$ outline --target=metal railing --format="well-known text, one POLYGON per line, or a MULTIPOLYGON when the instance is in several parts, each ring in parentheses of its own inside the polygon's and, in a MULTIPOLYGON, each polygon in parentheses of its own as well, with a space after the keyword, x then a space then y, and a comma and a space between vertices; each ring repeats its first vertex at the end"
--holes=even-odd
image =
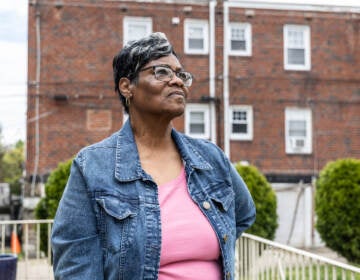
POLYGON ((321 256, 291 247, 249 234, 244 233, 241 238, 237 241, 236 252, 237 261, 235 265, 235 279, 238 280, 279 280, 331 280, 360 280, 360 268, 346 264, 321 256))
MULTIPOLYGON (((252 235, 244 233, 241 238, 237 241, 236 251, 235 280, 334 280, 360 280, 360 268, 314 254, 252 235)), ((13 221, 0 221, 1 241, 1 253, 12 253, 12 244, 14 240, 10 240, 16 236, 21 242, 21 253, 18 254, 18 269, 17 280, 36 279, 46 280, 53 279, 51 268, 51 247, 50 236, 53 220, 15 220, 13 221), (45 271, 42 277, 39 277, 41 270, 45 271)))
POLYGON ((17 265, 16 280, 28 280, 32 279, 43 280, 49 280, 53 279, 51 261, 51 246, 50 237, 53 220, 11 220, 9 221, 0 221, 0 232, 1 254, 16 254, 18 258, 17 265))
POLYGON ((50 264, 51 262, 51 246, 50 237, 53 220, 12 220, 8 221, 0 221, 1 233, 1 254, 12 252, 10 253, 17 253, 12 251, 12 243, 16 241, 12 239, 17 238, 22 241, 21 246, 23 247, 22 251, 22 255, 25 260, 32 258, 41 259, 39 258, 44 258, 44 253, 41 252, 41 239, 45 233, 47 241, 47 258, 50 264), (46 230, 41 230, 41 225, 46 226, 46 230), (33 236, 32 240, 29 239, 33 236))

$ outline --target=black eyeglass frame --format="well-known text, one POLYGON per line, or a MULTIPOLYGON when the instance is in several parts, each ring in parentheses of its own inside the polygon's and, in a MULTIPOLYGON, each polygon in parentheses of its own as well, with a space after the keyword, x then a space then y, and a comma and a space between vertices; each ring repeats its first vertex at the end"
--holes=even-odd
POLYGON ((177 71, 175 71, 168 65, 164 64, 160 64, 158 65, 154 65, 143 68, 140 70, 138 71, 140 72, 145 71, 151 69, 154 71, 154 75, 157 80, 165 82, 168 82, 173 79, 174 75, 175 74, 178 78, 182 80, 184 84, 184 86, 189 87, 192 85, 193 75, 189 72, 181 70, 177 71), (168 69, 172 71, 172 75, 168 77, 170 78, 166 80, 164 80, 158 79, 158 78, 155 71, 157 67, 163 67, 168 69), (180 76, 178 76, 182 73, 183 73, 187 74, 184 76, 188 76, 189 74, 189 78, 186 80, 185 80, 180 76))

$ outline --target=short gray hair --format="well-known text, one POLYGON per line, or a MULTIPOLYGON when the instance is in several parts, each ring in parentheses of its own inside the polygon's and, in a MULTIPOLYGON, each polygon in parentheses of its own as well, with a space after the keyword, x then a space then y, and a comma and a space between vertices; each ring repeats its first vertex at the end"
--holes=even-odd
POLYGON ((115 90, 119 95, 121 101, 125 108, 126 112, 128 112, 124 96, 121 93, 119 87, 119 82, 121 78, 128 78, 132 82, 136 83, 137 81, 138 74, 142 67, 151 61, 172 54, 177 56, 172 46, 163 32, 157 32, 149 35, 138 40, 129 41, 113 59, 113 74, 115 86, 115 90))

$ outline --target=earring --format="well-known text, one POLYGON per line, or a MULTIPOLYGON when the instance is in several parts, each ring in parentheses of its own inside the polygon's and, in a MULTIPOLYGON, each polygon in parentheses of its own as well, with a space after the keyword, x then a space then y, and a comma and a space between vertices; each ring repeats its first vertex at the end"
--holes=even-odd
POLYGON ((128 108, 130 105, 130 97, 126 97, 125 99, 125 103, 128 108))

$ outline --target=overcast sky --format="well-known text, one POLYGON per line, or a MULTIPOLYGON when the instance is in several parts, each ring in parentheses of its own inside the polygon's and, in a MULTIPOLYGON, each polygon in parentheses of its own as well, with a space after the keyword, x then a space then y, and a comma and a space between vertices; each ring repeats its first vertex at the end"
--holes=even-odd
POLYGON ((25 139, 26 105, 26 100, 27 60, 27 4, 28 0, 1 0, 0 3, 0 124, 2 127, 3 142, 8 143, 12 143, 19 139, 25 139))
MULTIPOLYGON (((26 93, 27 89, 26 85, 27 81, 27 18, 28 0, 0 0, 0 124, 2 127, 3 142, 9 144, 14 143, 20 139, 25 140, 26 130, 26 93)), ((342 6, 351 6, 360 7, 360 0, 268 0, 268 2, 294 3, 325 4, 336 4, 342 6)))

